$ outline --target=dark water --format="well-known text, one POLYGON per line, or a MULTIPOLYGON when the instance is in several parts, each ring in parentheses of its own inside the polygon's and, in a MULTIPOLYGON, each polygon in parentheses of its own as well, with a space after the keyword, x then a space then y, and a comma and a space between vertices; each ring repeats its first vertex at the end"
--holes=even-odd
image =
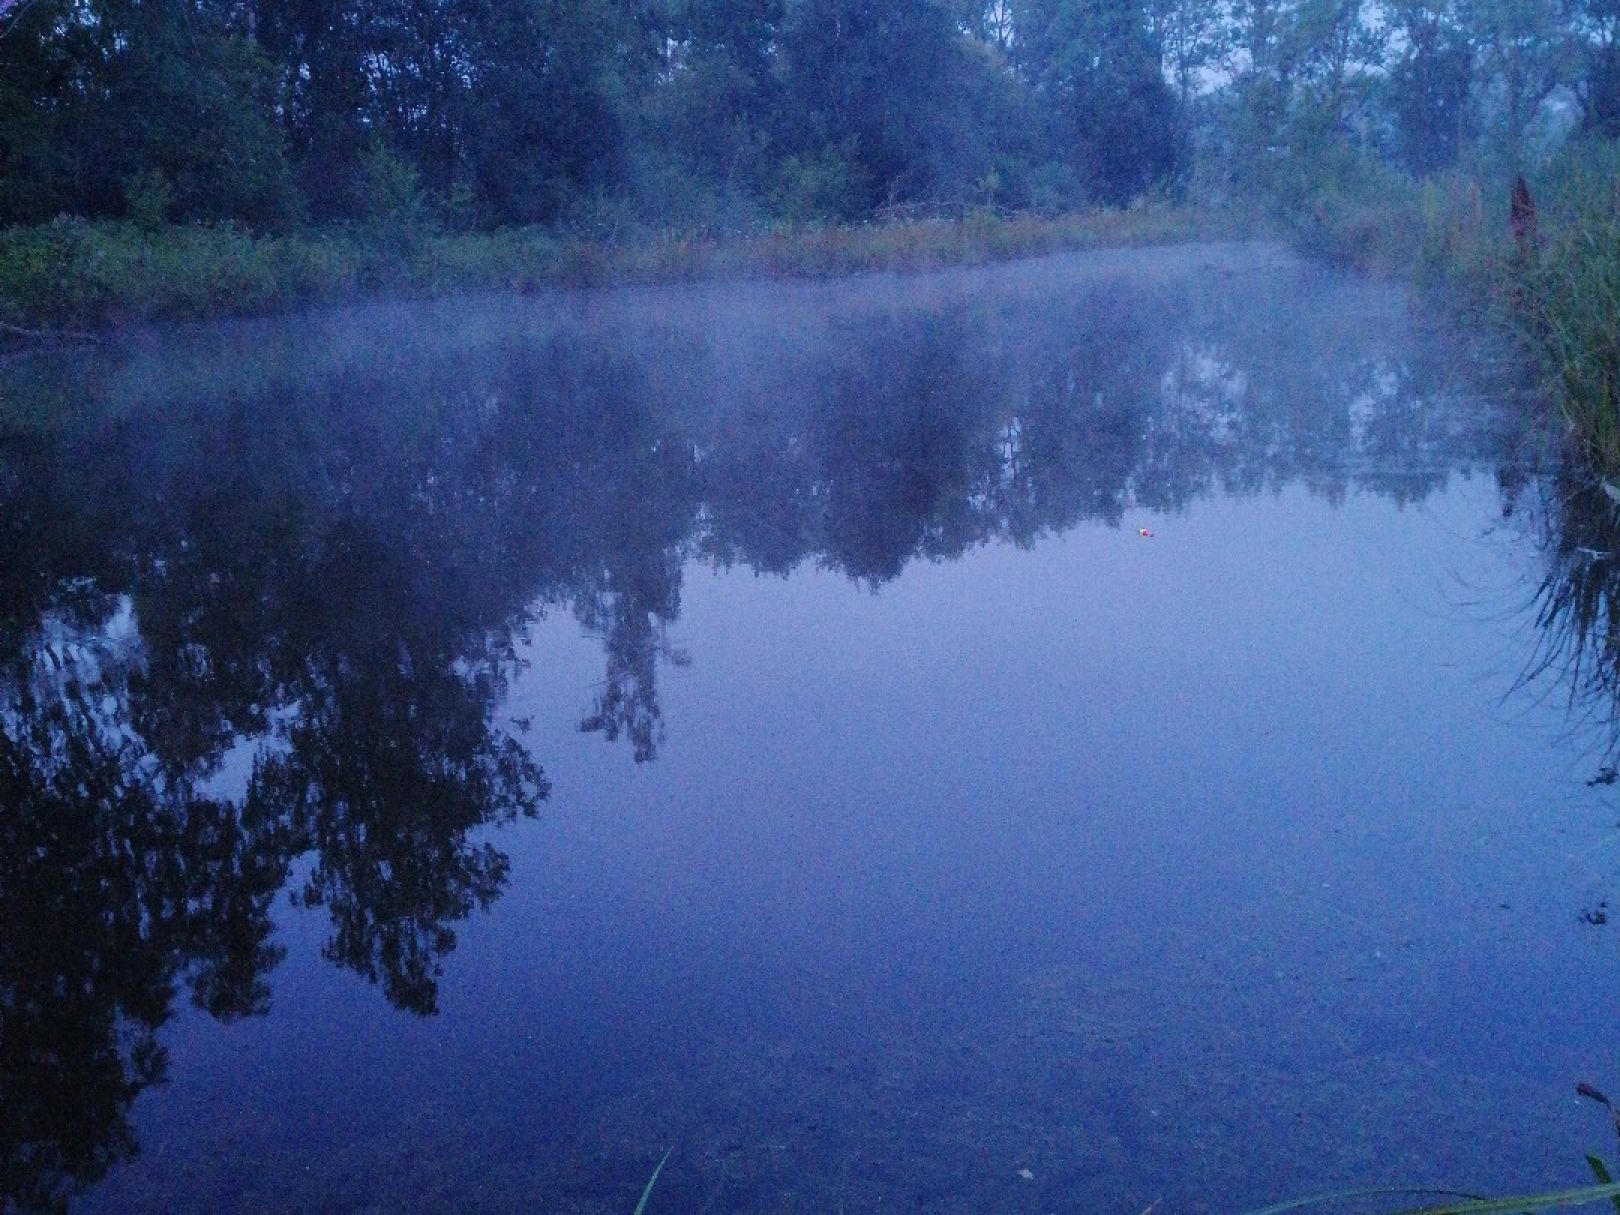
POLYGON ((10 1203, 103 1211, 629 1211, 665 1148, 674 1147, 648 1211, 1225 1211, 1344 1185, 1439 1183, 1478 1189, 1580 1184, 1583 1152, 1615 1146, 1575 1082, 1620 1085, 1612 1021, 1620 926, 1595 925, 1620 871, 1620 791, 1608 786, 1615 660, 1607 642, 1614 525, 1602 498, 1538 456, 1512 370, 1472 337, 1430 322, 1397 290, 1334 277, 1259 247, 1080 257, 907 281, 665 291, 360 310, 5 361, 0 471, 0 1185, 10 1203))

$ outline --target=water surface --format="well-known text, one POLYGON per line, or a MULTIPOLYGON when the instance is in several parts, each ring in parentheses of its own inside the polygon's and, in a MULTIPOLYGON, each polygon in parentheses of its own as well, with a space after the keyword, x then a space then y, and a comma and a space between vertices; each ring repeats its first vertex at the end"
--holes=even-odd
POLYGON ((837 284, 711 287, 393 306, 185 331, 5 362, 0 469, 0 1186, 13 1204, 93 1211, 627 1211, 671 1145, 650 1211, 1227 1211, 1348 1184, 1441 1183, 1479 1189, 1575 1184, 1606 1126, 1573 1084, 1616 1084, 1609 1018, 1617 943, 1599 920, 1617 869, 1607 617, 1614 527, 1601 498, 1533 458, 1519 375, 1474 335, 1452 331, 1394 288, 1337 277, 1260 246, 1209 246, 837 284))

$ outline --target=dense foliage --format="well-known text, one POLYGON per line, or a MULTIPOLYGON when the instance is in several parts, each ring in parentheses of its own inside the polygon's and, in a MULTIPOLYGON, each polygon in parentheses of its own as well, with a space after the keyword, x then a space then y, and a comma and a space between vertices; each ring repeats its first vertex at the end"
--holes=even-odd
POLYGON ((0 17, 0 223, 41 222, 63 213, 140 222, 232 220, 260 232, 343 222, 395 241, 421 230, 559 222, 610 235, 633 223, 729 230, 766 220, 850 219, 899 203, 970 203, 1050 209, 1126 201, 1152 188, 1183 189, 1201 164, 1214 186, 1265 184, 1337 146, 1360 149, 1422 174, 1444 168, 1480 145, 1515 158, 1550 120, 1612 134, 1620 124, 1620 3, 1604 0, 938 0, 416 0, 25 0, 0 17))

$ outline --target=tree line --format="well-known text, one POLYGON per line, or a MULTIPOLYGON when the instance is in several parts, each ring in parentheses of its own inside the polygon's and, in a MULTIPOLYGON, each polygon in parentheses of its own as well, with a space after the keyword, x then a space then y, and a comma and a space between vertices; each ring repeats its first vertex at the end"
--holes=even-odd
POLYGON ((0 223, 39 222, 63 214, 142 221, 233 221, 257 231, 384 219, 468 229, 559 222, 610 233, 638 223, 721 230, 777 221, 855 220, 893 204, 950 202, 1053 210, 1130 200, 1149 190, 1244 186, 1345 149, 1378 156, 1415 173, 1432 173, 1482 149, 1517 160, 1554 101, 1570 123, 1611 136, 1620 128, 1620 0, 727 0, 22 0, 0 18, 0 223))
POLYGON ((892 204, 952 202, 1044 209, 1125 202, 1155 188, 1185 191, 1200 164, 1219 186, 1264 179, 1281 160, 1352 148, 1430 174, 1482 145, 1517 160, 1551 99, 1563 100, 1571 121, 1608 135, 1620 129, 1620 0, 699 0, 34 0, 10 11, 0 41, 0 222, 38 222, 63 214, 148 220, 233 220, 259 231, 386 218, 468 229, 563 222, 613 230, 637 223, 732 229, 769 220, 856 220, 892 204))

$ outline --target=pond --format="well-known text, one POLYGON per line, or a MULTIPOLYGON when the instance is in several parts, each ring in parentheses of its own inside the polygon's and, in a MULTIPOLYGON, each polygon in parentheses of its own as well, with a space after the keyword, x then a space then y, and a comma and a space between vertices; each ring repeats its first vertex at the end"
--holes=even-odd
POLYGON ((0 394, 0 1205, 92 1211, 629 1211, 668 1150, 648 1212, 1234 1211, 1343 1186, 1422 1184, 1509 1191, 1582 1184, 1587 1150, 1614 1155, 1613 1130, 1575 1084, 1620 1085, 1611 1021, 1620 927, 1603 924, 1620 869, 1610 602, 1620 538, 1608 501, 1558 466, 1514 361, 1394 288, 1335 275, 1260 244, 1077 255, 931 276, 374 305, 293 320, 241 322, 5 358, 0 394))

